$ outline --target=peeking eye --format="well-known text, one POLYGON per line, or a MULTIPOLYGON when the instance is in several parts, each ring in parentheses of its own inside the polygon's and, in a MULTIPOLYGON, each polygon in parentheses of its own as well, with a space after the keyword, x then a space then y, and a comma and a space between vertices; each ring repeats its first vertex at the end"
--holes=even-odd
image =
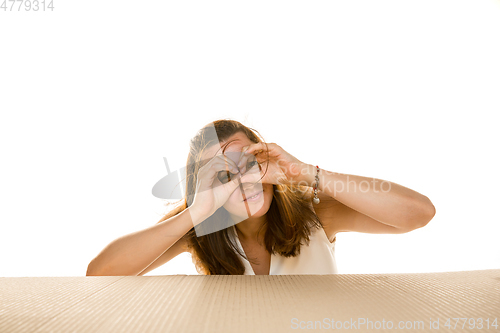
POLYGON ((217 174, 217 178, 219 179, 222 184, 224 184, 232 180, 232 178, 236 175, 228 171, 219 171, 217 174))
POLYGON ((259 170, 263 170, 262 169, 259 163, 255 160, 248 162, 247 165, 247 170, 248 170, 255 166, 256 165, 260 166, 259 167, 259 170))

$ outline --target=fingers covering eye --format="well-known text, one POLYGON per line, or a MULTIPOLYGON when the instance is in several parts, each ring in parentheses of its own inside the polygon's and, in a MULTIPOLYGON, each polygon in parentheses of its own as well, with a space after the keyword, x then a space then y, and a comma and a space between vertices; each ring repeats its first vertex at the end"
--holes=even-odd
MULTIPOLYGON (((222 170, 224 171, 220 171, 217 173, 217 177, 222 184, 228 183, 230 181, 237 175, 237 173, 233 173, 227 170, 222 170)), ((248 163, 246 165, 241 171, 244 173, 248 172, 250 169, 252 172, 257 165, 260 171, 262 171, 262 166, 254 159, 246 162, 248 163)))

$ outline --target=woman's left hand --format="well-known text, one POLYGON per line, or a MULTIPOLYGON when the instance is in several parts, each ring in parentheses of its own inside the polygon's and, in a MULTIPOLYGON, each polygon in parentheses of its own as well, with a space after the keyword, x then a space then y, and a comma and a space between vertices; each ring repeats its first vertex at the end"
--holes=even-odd
POLYGON ((243 176, 246 171, 247 161, 254 155, 261 168, 261 174, 266 173, 262 179, 262 183, 275 184, 292 184, 300 174, 303 167, 304 163, 285 151, 285 150, 275 143, 255 143, 243 148, 241 157, 238 166, 240 169, 243 176))

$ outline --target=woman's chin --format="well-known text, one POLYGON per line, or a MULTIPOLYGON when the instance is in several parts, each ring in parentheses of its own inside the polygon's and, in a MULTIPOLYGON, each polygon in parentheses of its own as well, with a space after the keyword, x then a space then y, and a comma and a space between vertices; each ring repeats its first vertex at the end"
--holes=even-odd
POLYGON ((246 212, 248 211, 238 212, 230 212, 228 211, 231 216, 232 219, 237 223, 245 220, 251 218, 259 218, 263 216, 267 213, 267 209, 265 211, 263 206, 262 206, 258 208, 260 209, 251 208, 250 211, 250 215, 246 212))

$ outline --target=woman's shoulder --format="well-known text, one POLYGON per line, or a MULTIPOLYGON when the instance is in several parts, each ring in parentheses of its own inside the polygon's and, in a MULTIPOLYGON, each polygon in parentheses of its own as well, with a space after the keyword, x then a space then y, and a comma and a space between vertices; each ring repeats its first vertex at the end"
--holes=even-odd
POLYGON ((315 213, 319 220, 321 224, 321 232, 324 232, 329 242, 333 244, 336 240, 336 234, 332 230, 332 226, 334 215, 334 207, 340 203, 337 200, 328 195, 324 193, 318 192, 317 196, 321 201, 317 204, 312 203, 312 198, 314 195, 311 197, 310 206, 315 213))

